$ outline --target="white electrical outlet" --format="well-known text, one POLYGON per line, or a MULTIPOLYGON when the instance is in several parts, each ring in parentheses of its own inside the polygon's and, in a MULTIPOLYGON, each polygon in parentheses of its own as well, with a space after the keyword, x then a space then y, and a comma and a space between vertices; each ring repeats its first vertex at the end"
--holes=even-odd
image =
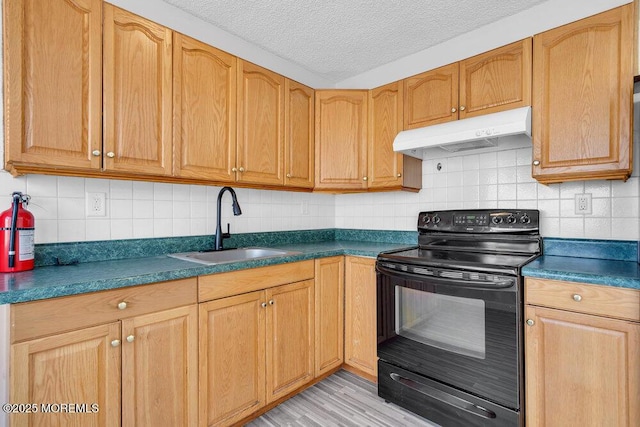
POLYGON ((591 193, 586 193, 582 194, 575 194, 575 214, 585 214, 587 215, 592 214, 592 197, 591 193))
POLYGON ((87 192, 86 195, 86 217, 106 217, 106 193, 91 193, 87 192))

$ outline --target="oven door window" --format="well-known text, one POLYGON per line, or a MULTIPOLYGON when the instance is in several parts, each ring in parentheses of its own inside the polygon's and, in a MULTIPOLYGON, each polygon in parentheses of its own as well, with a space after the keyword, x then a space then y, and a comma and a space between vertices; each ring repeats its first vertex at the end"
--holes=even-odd
POLYGON ((484 359, 486 355, 485 340, 485 304, 484 300, 445 295, 426 292, 401 286, 395 286, 395 330, 396 334, 420 343, 454 353, 479 359, 484 359))

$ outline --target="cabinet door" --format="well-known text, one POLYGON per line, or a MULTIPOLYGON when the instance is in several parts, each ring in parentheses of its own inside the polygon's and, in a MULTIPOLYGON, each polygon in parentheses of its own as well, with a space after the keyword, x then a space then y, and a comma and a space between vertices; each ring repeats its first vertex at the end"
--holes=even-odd
POLYGON ((526 408, 528 426, 548 426, 576 427, 613 425, 620 426, 633 426, 640 417, 640 324, 594 316, 526 305, 526 318, 534 322, 533 326, 525 326, 526 408))
POLYGON ((460 88, 459 115, 460 119, 531 105, 532 42, 531 37, 527 39, 478 55, 460 62, 460 88))
POLYGON ((285 113, 286 132, 285 137, 285 185, 294 187, 313 188, 314 182, 314 90, 294 81, 286 79, 285 84, 285 92, 286 96, 285 113))
POLYGON ((633 66, 633 5, 630 4, 536 35, 533 44, 534 55, 533 78, 535 88, 533 99, 533 177, 543 183, 590 179, 625 179, 631 174, 633 66))
POLYGON ((351 366, 368 375, 373 379, 377 376, 377 338, 376 315, 376 286, 375 259, 352 257, 346 257, 345 292, 345 364, 351 366))
POLYGON ((367 91, 345 90, 324 90, 316 92, 316 139, 316 170, 315 189, 367 189, 366 165, 367 147, 367 91))
POLYGON ((235 181, 235 175, 232 170, 236 163, 236 57, 178 33, 174 33, 173 74, 174 116, 173 130, 174 156, 174 175, 184 177, 221 181, 235 181))
POLYGON ((242 419, 257 410, 265 404, 265 309, 262 305, 266 300, 264 292, 259 291, 200 304, 199 311, 199 385, 200 395, 199 412, 199 425, 206 426, 229 425, 242 419))
POLYGON ((184 426, 197 426, 198 382, 198 341, 197 307, 192 305, 128 319, 122 321, 122 403, 122 426, 157 426, 161 425, 184 426))
POLYGON ((169 29, 105 3, 104 8, 104 155, 105 170, 128 172, 140 174, 170 175, 172 156, 172 35, 169 29))
POLYGON ((403 129, 403 83, 399 81, 369 91, 368 104, 368 185, 369 189, 412 188, 418 190, 422 187, 422 161, 393 152, 393 142, 396 136, 403 129))
POLYGON ((454 120, 458 119, 458 75, 459 67, 458 62, 408 78, 404 80, 404 130, 412 129, 454 120))
POLYGON ((323 258, 315 260, 315 343, 315 376, 317 377, 338 367, 343 363, 344 345, 344 257, 323 258))
POLYGON ((267 402, 273 402, 312 380, 314 375, 314 280, 307 280, 302 282, 266 289, 266 295, 269 306, 267 310, 267 358, 266 362, 267 378, 267 402))
POLYGON ((284 133, 284 77, 261 67, 239 59, 238 64, 238 117, 237 170, 236 177, 237 181, 260 184, 283 185, 284 133))
POLYGON ((95 427, 120 425, 121 383, 121 373, 120 322, 112 323, 18 343, 11 346, 11 402, 45 404, 38 407, 38 412, 29 414, 25 413, 11 415, 11 425, 16 426, 30 425, 95 427), (82 405, 74 408, 78 413, 63 412, 49 406, 51 412, 46 412, 47 405, 60 403, 70 403, 82 405))
POLYGON ((102 1, 96 0, 4 0, 4 7, 5 112, 6 161, 11 169, 11 163, 28 163, 48 166, 81 169, 100 169, 101 157, 92 155, 92 150, 101 150, 102 1))

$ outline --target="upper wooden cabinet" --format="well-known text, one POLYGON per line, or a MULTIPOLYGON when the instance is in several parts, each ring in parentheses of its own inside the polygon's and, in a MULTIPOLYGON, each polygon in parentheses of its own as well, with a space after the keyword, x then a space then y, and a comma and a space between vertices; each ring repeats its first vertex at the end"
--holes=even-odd
POLYGON ((279 185, 283 185, 284 135, 284 119, 285 79, 280 75, 246 61, 238 60, 238 105, 237 128, 237 164, 236 178, 238 182, 279 185))
POLYGON ((521 41, 489 51, 471 58, 411 77, 404 80, 404 129, 407 130, 474 116, 530 105, 531 101, 531 68, 532 58, 531 39, 526 39, 521 41))
POLYGON ((219 181, 234 181, 235 175, 232 169, 236 164, 236 57, 178 33, 174 33, 173 55, 174 135, 174 172, 176 176, 219 181))
POLYGON ((533 176, 542 183, 592 179, 627 179, 632 169, 632 132, 633 46, 634 23, 633 5, 629 4, 534 36, 534 59, 533 78, 534 82, 533 117, 533 176))
POLYGON ((285 141, 285 186, 313 188, 314 184, 314 154, 314 90, 289 79, 285 79, 285 94, 286 98, 285 109, 285 122, 286 126, 285 141))
POLYGON ((459 95, 459 115, 460 119, 531 105, 532 77, 532 40, 528 38, 521 41, 507 45, 473 57, 460 62, 459 77, 460 90, 459 95))
POLYGON ((362 190, 367 188, 367 110, 368 92, 363 90, 322 90, 316 92, 316 128, 315 139, 316 149, 315 188, 323 190, 362 190))
POLYGON ((106 170, 129 172, 138 174, 171 175, 172 168, 172 32, 167 28, 105 3, 104 8, 104 149, 105 153, 104 166, 106 170))
POLYGON ((397 134, 402 130, 403 122, 403 86, 401 80, 369 91, 368 102, 368 172, 368 189, 405 189, 420 190, 422 182, 422 160, 393 152, 393 142, 397 134))
POLYGON ((102 157, 92 155, 92 151, 101 149, 102 2, 98 0, 4 0, 4 6, 5 118, 5 160, 8 170, 16 173, 23 164, 45 166, 61 166, 78 170, 100 170, 102 157))
POLYGON ((404 80, 404 130, 412 129, 445 122, 457 119, 458 91, 458 75, 459 69, 458 62, 408 78, 404 80))

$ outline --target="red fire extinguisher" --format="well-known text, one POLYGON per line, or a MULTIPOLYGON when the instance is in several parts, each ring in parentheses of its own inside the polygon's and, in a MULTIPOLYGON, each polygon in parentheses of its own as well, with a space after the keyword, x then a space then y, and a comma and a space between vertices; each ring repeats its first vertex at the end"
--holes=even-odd
POLYGON ((18 272, 34 269, 34 232, 35 226, 34 216, 24 208, 30 200, 30 196, 19 192, 12 193, 12 207, 6 210, 0 214, 0 262, 0 272, 18 272))

